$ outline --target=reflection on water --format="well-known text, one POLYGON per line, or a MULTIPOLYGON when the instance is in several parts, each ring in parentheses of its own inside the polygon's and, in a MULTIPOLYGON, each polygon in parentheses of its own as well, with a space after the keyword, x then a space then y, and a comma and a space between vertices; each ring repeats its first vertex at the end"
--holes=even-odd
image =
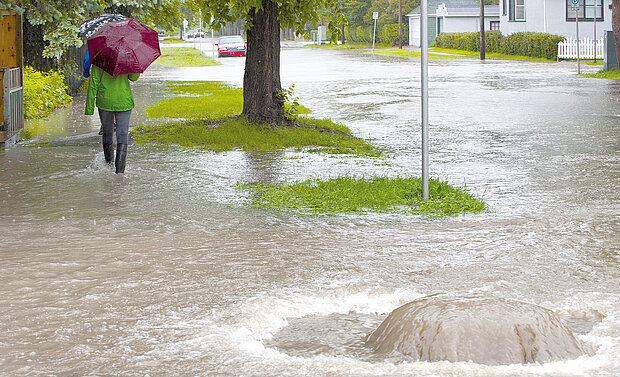
MULTIPOLYGON (((385 159, 338 157, 297 152, 249 153, 234 151, 216 154, 189 148, 132 145, 129 149, 126 174, 119 177, 106 167, 97 140, 98 123, 80 115, 84 99, 78 96, 60 136, 73 136, 43 147, 18 146, 0 154, 0 375, 306 375, 616 375, 620 369, 620 268, 620 195, 615 188, 620 186, 620 86, 605 80, 589 80, 574 75, 572 64, 505 62, 449 61, 431 62, 431 173, 483 195, 493 212, 436 220, 401 215, 299 216, 248 208, 249 193, 233 188, 237 182, 269 182, 352 175, 419 175, 419 66, 412 60, 363 55, 358 51, 323 51, 301 49, 283 51, 282 85, 296 84, 296 97, 317 116, 336 120, 389 151, 385 159), (495 367, 472 363, 434 363, 366 358, 360 340, 398 306, 434 292, 516 299, 549 308, 563 318, 596 353, 572 361, 495 367)), ((242 59, 227 59, 222 66, 183 70, 153 66, 134 86, 137 104, 131 123, 153 122, 143 117, 146 104, 170 95, 162 90, 165 79, 222 80, 240 85, 243 74, 242 59)))

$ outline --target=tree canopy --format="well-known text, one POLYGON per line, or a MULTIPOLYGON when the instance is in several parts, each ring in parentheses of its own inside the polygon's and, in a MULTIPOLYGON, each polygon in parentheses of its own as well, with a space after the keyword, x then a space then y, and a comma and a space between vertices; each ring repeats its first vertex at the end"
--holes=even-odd
MULTIPOLYGON (((333 16, 328 21, 330 29, 335 30, 339 24, 344 20, 342 16, 342 1, 336 0, 305 0, 301 1, 297 0, 276 0, 272 1, 277 4, 278 14, 278 18, 281 27, 295 30, 299 34, 307 34, 306 25, 311 24, 315 25, 324 20, 326 14, 333 16)), ((202 9, 204 21, 210 22, 212 15, 213 19, 212 26, 216 28, 223 25, 227 22, 232 22, 239 19, 244 19, 246 22, 246 29, 252 28, 252 20, 250 15, 253 10, 263 10, 263 2, 260 0, 239 0, 235 1, 227 0, 192 0, 188 2, 194 9, 202 9)))
POLYGON ((23 14, 29 23, 33 25, 45 25, 44 39, 49 43, 43 51, 44 57, 52 57, 62 55, 70 46, 81 46, 83 42, 79 35, 79 25, 88 18, 104 13, 121 13, 137 18, 146 23, 157 22, 161 24, 177 23, 179 19, 182 0, 0 0, 0 8, 11 9, 18 13, 23 14))

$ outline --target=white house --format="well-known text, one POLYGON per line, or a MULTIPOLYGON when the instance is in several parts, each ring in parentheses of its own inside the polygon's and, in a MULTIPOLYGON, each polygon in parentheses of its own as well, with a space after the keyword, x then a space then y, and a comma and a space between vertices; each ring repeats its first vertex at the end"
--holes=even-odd
MULTIPOLYGON (((428 0, 428 27, 429 45, 433 43, 437 35, 443 32, 475 32, 480 31, 480 4, 478 0, 428 0)), ((406 15, 409 20, 409 44, 413 46, 420 46, 420 6, 406 15)), ((500 13, 498 5, 487 5, 485 8, 485 30, 500 30, 500 13)))
POLYGON ((611 6, 612 0, 574 0, 580 4, 577 12, 572 9, 573 0, 500 0, 500 29, 502 34, 506 35, 518 32, 543 32, 576 38, 576 14, 579 18, 579 33, 580 39, 594 37, 594 27, 596 27, 598 39, 603 35, 603 30, 612 30, 611 15, 611 6), (596 14, 596 25, 592 23, 596 14))

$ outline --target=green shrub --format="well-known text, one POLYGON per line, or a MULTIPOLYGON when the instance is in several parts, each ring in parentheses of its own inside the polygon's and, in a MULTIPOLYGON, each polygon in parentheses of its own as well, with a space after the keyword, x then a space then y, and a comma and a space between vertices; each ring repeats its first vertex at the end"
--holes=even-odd
MULTIPOLYGON (((369 25, 367 26, 349 26, 345 27, 345 37, 348 42, 367 43, 369 44, 373 42, 373 33, 374 25, 369 25)), ((398 23, 388 24, 383 26, 377 25, 377 28, 375 38, 375 42, 392 46, 398 44, 398 23)), ((403 24, 402 32, 403 44, 408 44, 408 24, 403 24)))
POLYGON ((72 97, 67 94, 69 88, 65 84, 63 75, 57 72, 52 71, 48 72, 41 72, 37 71, 31 67, 26 66, 24 69, 24 115, 26 119, 40 118, 44 118, 51 112, 66 105, 71 102, 72 97))
MULTIPOLYGON (((557 57, 557 44, 565 39, 562 36, 544 33, 526 32, 515 33, 503 37, 499 31, 488 31, 485 36, 486 40, 486 51, 512 55, 517 55, 549 59, 554 61, 557 57)), ((472 51, 479 51, 480 47, 479 41, 480 37, 479 31, 472 33, 443 33, 436 37, 435 44, 437 47, 472 51)))

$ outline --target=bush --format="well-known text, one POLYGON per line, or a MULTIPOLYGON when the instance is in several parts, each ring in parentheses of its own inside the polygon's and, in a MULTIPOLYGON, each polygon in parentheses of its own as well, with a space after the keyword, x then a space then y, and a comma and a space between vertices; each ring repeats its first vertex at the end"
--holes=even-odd
MULTIPOLYGON (((367 43, 369 44, 373 42, 373 31, 374 25, 364 26, 354 26, 350 25, 350 26, 345 27, 345 37, 347 41, 359 43, 367 43)), ((382 26, 377 25, 375 41, 377 43, 387 44, 391 46, 398 44, 398 23, 394 24, 389 24, 382 26)), ((403 24, 402 32, 403 44, 406 44, 408 40, 408 24, 403 24)))
MULTIPOLYGON (((393 23, 395 24, 390 24, 384 25, 378 33, 378 39, 380 43, 387 44, 391 46, 398 44, 398 40, 399 30, 398 23, 393 23)), ((404 23, 402 29, 403 44, 407 43, 408 28, 404 23)))
POLYGON ((562 36, 544 33, 526 32, 521 32, 509 35, 502 38, 500 48, 502 53, 515 55, 519 55, 543 58, 553 60, 557 59, 557 49, 558 43, 564 40, 562 36))
MULTIPOLYGON (((557 47, 558 43, 564 40, 562 36, 544 33, 526 32, 515 33, 503 37, 499 31, 488 31, 485 36, 486 38, 486 51, 512 55, 518 55, 549 59, 554 61, 557 57, 557 47)), ((438 47, 471 51, 479 51, 480 47, 479 41, 480 37, 479 31, 472 33, 441 33, 435 40, 435 45, 438 47)))
POLYGON ((67 94, 68 88, 64 81, 64 77, 60 73, 52 71, 46 73, 37 71, 31 67, 26 66, 24 69, 24 115, 26 119, 40 118, 44 118, 51 112, 66 105, 71 102, 72 97, 67 94))

